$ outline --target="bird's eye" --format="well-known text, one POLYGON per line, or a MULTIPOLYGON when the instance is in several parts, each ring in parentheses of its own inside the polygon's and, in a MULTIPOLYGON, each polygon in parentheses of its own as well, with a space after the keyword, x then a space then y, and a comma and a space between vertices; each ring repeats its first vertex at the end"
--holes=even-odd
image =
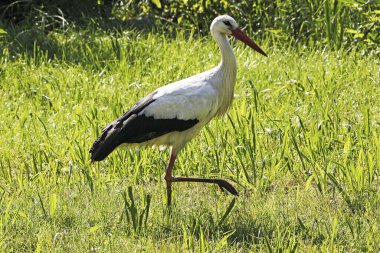
POLYGON ((232 26, 230 22, 228 21, 223 21, 224 24, 230 27, 231 26, 232 26))

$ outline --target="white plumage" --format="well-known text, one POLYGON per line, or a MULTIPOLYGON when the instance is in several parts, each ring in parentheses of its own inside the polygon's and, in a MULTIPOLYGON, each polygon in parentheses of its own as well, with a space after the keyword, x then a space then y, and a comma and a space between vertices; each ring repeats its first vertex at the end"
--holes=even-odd
POLYGON ((102 134, 95 142, 90 150, 92 161, 101 161, 116 148, 120 146, 128 146, 135 145, 142 146, 153 145, 171 147, 171 154, 165 177, 167 188, 168 205, 171 205, 171 182, 202 182, 218 184, 222 190, 225 189, 235 195, 239 195, 234 187, 225 180, 195 178, 173 177, 172 172, 174 162, 178 153, 213 117, 223 115, 228 109, 232 103, 234 86, 236 78, 236 60, 227 36, 232 35, 260 53, 267 56, 260 48, 239 29, 235 20, 227 15, 216 17, 210 26, 211 33, 220 48, 222 59, 218 66, 210 70, 159 88, 141 100, 119 118, 104 128, 102 134))

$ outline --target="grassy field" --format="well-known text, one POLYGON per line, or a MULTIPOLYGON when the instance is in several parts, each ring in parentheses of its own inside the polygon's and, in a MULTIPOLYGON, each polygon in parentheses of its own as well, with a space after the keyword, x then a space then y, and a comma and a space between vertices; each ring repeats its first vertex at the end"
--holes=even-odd
POLYGON ((160 86, 195 74, 215 66, 220 60, 218 49, 210 36, 206 38, 186 37, 180 32, 173 38, 147 33, 126 32, 113 34, 73 32, 69 34, 51 33, 47 44, 54 42, 53 49, 46 51, 36 44, 15 57, 9 49, 3 49, 0 68, 1 88, 0 105, 0 245, 1 251, 11 252, 219 252, 377 252, 380 248, 380 62, 376 56, 344 51, 332 51, 283 45, 272 48, 264 41, 258 42, 270 57, 265 58, 239 43, 233 43, 238 62, 238 77, 233 105, 227 116, 213 121, 180 154, 174 171, 175 175, 226 178, 236 186, 241 195, 237 198, 223 193, 215 186, 196 184, 173 184, 173 208, 169 212, 166 207, 166 187, 163 176, 169 152, 156 149, 122 150, 113 153, 103 162, 91 164, 88 151, 103 126, 124 112, 140 98, 160 86))

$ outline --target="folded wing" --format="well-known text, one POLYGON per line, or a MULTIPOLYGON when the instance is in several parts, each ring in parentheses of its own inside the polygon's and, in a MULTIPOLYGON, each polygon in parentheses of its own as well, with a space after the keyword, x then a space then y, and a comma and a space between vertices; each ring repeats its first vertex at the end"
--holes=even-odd
MULTIPOLYGON (((90 151, 92 161, 99 161, 105 158, 116 148, 120 145, 126 143, 142 143, 153 139, 174 131, 184 131, 192 127, 200 121, 196 118, 182 119, 176 117, 176 113, 167 114, 167 117, 163 117, 152 114, 148 115, 143 111, 149 107, 162 107, 162 103, 156 103, 161 98, 155 98, 156 92, 154 92, 141 100, 119 118, 108 125, 102 130, 102 134, 94 143, 90 151)), ((171 110, 176 112, 176 109, 172 103, 171 110)), ((168 110, 168 105, 164 103, 165 109, 168 110)))

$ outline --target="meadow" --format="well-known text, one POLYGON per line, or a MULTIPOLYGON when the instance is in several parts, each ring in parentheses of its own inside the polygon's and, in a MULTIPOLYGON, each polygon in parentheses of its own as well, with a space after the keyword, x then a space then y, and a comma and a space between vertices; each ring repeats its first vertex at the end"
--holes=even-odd
POLYGON ((203 37, 179 30, 174 36, 162 35, 158 32, 116 31, 111 33, 74 30, 68 33, 51 32, 47 38, 60 53, 56 54, 37 43, 15 55, 8 46, 3 48, 0 59, 0 133, 0 250, 6 252, 316 252, 378 252, 380 248, 380 64, 378 56, 359 50, 329 50, 325 48, 286 44, 274 45, 265 39, 256 41, 269 55, 265 58, 240 43, 232 41, 238 64, 238 76, 233 104, 227 116, 212 121, 179 155, 174 171, 174 175, 225 178, 237 187, 241 196, 235 197, 221 192, 218 187, 203 184, 179 183, 173 185, 173 207, 169 210, 166 206, 166 186, 163 177, 169 152, 150 148, 115 151, 105 161, 91 164, 88 151, 104 125, 118 117, 138 100, 158 87, 206 70, 218 64, 220 57, 218 49, 210 35, 203 37))

